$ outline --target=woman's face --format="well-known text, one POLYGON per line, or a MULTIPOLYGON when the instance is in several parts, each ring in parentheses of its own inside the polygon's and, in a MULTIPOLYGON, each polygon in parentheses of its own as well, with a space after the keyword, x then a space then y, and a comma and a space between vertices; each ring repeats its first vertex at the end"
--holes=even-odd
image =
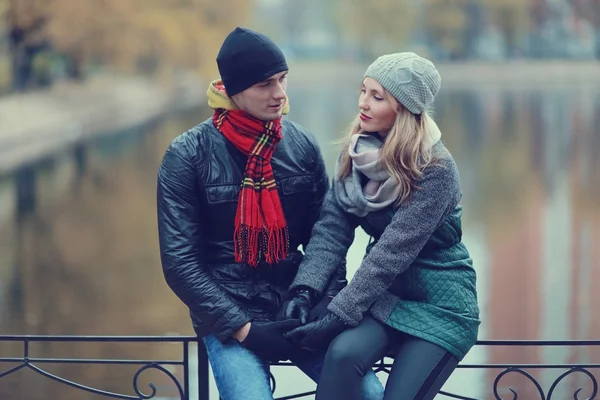
POLYGON ((377 132, 384 136, 392 128, 397 116, 397 102, 392 103, 389 99, 392 97, 387 95, 385 90, 377 81, 367 76, 362 82, 358 105, 360 110, 360 126, 363 131, 370 132, 377 132))

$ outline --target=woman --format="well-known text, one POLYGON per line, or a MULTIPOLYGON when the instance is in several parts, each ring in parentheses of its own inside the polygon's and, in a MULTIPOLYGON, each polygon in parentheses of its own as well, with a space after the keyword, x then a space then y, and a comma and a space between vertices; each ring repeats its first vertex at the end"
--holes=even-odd
POLYGON ((342 263, 353 240, 355 228, 360 225, 373 239, 359 268, 349 284, 332 299, 324 316, 291 331, 286 335, 310 350, 329 346, 321 380, 317 390, 317 399, 360 399, 361 380, 376 361, 387 355, 394 357, 394 364, 386 385, 385 399, 433 399, 459 362, 476 342, 480 322, 476 291, 476 276, 469 253, 462 242, 459 175, 453 158, 440 140, 441 132, 427 112, 440 88, 441 78, 433 63, 413 53, 396 53, 380 57, 366 70, 359 98, 360 113, 352 124, 346 144, 339 155, 334 182, 325 201, 319 222, 315 225, 305 256, 291 289, 298 292, 293 299, 282 306, 281 318, 304 316, 320 296, 336 267, 342 263))

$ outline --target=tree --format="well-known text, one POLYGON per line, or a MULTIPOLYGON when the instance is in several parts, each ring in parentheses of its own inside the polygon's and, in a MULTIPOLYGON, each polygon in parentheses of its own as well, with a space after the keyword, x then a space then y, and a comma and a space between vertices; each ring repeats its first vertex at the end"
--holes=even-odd
POLYGON ((490 22, 500 29, 506 41, 509 52, 514 54, 517 50, 522 38, 529 30, 531 23, 531 16, 532 6, 531 1, 521 0, 482 0, 484 5, 490 22))
POLYGON ((473 40, 477 40, 484 30, 491 28, 496 28, 500 31, 509 51, 515 53, 523 35, 527 32, 530 24, 532 0, 424 0, 423 12, 422 17, 430 39, 430 44, 442 51, 449 59, 467 58, 472 50, 473 40))
POLYGON ((416 10, 414 0, 380 0, 369 2, 362 0, 340 0, 335 3, 335 20, 340 32, 343 42, 357 44, 362 53, 370 59, 383 53, 397 51, 406 44, 413 27, 413 23, 416 10))
POLYGON ((9 1, 7 0, 0 0, 0 93, 4 92, 10 86, 11 80, 11 71, 7 44, 3 44, 4 40, 8 35, 6 23, 8 17, 9 1))
POLYGON ((467 31, 469 24, 467 13, 468 0, 423 0, 422 17, 423 23, 428 34, 429 38, 428 44, 433 46, 438 52, 445 53, 446 57, 453 59, 466 57, 468 49, 466 43, 467 31))
POLYGON ((14 90, 24 90, 29 82, 32 72, 33 59, 36 53, 40 51, 46 43, 42 33, 46 20, 44 13, 43 0, 9 0, 8 6, 7 17, 8 25, 7 30, 9 45, 9 51, 11 59, 11 73, 14 90))
MULTIPOLYGON (((13 59, 22 59, 22 49, 42 44, 68 59, 70 77, 79 78, 84 76, 86 67, 101 66, 127 72, 168 73, 184 69, 206 74, 214 72, 214 59, 225 34, 246 19, 253 3, 245 0, 223 0, 216 2, 209 0, 114 0, 92 1, 50 0, 10 0, 9 24, 14 34, 13 59)), ((16 62, 16 70, 27 70, 32 62, 28 59, 29 66, 16 62)))

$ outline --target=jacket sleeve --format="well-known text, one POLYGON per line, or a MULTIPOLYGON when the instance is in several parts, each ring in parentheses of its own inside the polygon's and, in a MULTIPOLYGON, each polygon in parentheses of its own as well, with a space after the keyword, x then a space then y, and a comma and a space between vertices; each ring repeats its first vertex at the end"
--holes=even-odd
POLYGON ((202 324, 210 327, 209 331, 223 342, 242 326, 251 319, 247 312, 236 305, 226 292, 222 290, 205 269, 200 260, 203 249, 203 232, 201 224, 199 201, 197 195, 199 190, 194 167, 183 151, 172 144, 166 152, 159 169, 157 187, 157 208, 159 243, 162 266, 165 279, 170 288, 192 311, 199 316, 202 324))
POLYGON ((327 285, 338 270, 343 269, 344 276, 346 269, 346 257, 348 250, 354 239, 356 226, 338 204, 335 195, 335 185, 332 185, 325 196, 320 218, 313 228, 310 240, 303 260, 299 267, 296 277, 290 288, 294 289, 300 286, 307 286, 322 294, 329 291, 327 285))
POLYGON ((364 314, 379 297, 383 295, 397 276, 408 269, 445 216, 450 212, 460 199, 460 191, 457 171, 454 165, 429 167, 411 199, 400 206, 377 242, 363 261, 348 285, 333 299, 328 308, 339 317, 352 326, 357 325, 362 319, 364 314))

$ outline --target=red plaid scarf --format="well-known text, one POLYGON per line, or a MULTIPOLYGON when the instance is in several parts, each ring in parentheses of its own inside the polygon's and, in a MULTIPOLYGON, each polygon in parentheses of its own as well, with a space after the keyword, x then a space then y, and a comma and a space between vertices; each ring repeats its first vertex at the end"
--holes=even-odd
POLYGON ((269 121, 259 120, 240 110, 226 110, 218 107, 213 114, 213 124, 235 147, 248 156, 238 201, 235 223, 234 241, 236 262, 243 262, 255 267, 262 258, 269 263, 275 263, 288 255, 289 241, 287 226, 277 189, 270 160, 277 144, 282 139, 280 119, 269 121))

